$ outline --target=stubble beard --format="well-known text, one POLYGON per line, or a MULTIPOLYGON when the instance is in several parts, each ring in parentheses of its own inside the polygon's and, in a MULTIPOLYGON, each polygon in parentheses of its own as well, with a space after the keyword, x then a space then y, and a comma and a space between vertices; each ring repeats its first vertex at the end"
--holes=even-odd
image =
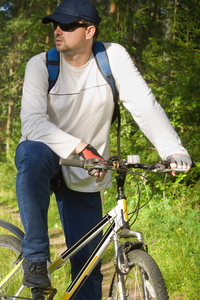
POLYGON ((56 45, 56 50, 61 53, 70 57, 76 54, 76 49, 72 48, 65 44, 63 45, 56 45))
POLYGON ((55 44, 56 48, 57 51, 63 53, 70 53, 71 51, 70 47, 65 44, 59 45, 60 44, 55 44))

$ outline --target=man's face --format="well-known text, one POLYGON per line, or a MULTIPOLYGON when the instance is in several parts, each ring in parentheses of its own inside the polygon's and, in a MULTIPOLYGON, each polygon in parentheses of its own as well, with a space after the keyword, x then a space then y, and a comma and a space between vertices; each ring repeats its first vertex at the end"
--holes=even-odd
MULTIPOLYGON (((55 30, 54 31, 54 36, 56 48, 58 52, 67 53, 65 54, 72 55, 78 53, 83 49, 84 43, 85 43, 87 39, 86 38, 87 28, 86 26, 82 27, 77 27, 78 25, 73 28, 71 25, 72 30, 71 28, 69 31, 61 30, 66 28, 62 24, 54 23, 53 26, 55 30)), ((66 29, 68 29, 67 25, 66 29)), ((66 24, 69 25, 71 24, 66 24)))

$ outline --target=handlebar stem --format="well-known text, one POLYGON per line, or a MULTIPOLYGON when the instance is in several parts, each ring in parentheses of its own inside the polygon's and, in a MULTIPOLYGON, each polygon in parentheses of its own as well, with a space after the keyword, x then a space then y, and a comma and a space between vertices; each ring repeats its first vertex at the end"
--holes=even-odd
POLYGON ((125 172, 120 170, 120 172, 118 169, 119 177, 118 175, 116 179, 117 185, 118 195, 117 200, 127 199, 126 198, 126 197, 124 193, 124 186, 126 177, 126 173, 125 172))

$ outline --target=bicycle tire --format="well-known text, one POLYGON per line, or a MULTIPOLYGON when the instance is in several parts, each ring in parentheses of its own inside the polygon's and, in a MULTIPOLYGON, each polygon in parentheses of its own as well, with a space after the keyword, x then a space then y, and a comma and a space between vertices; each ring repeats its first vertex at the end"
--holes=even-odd
MULTIPOLYGON (((22 257, 22 253, 21 242, 17 237, 9 235, 0 235, 0 259, 1 257, 0 266, 0 283, 4 279, 19 261, 23 259, 22 257)), ((21 265, 16 272, 12 276, 9 280, 0 287, 0 300, 9 299, 15 299, 14 296, 23 297, 31 299, 31 293, 30 288, 27 288, 22 285, 23 273, 23 269, 21 265), (2 295, 11 295, 10 297, 6 297, 2 295)))
MULTIPOLYGON (((149 254, 142 250, 132 250, 126 254, 128 259, 130 271, 127 275, 123 275, 125 289, 124 293, 125 299, 130 300, 134 299, 135 300, 148 300, 152 299, 163 300, 167 300, 169 299, 166 287, 164 281, 163 277, 159 268, 154 260, 149 254)), ((118 292, 116 276, 116 272, 111 285, 109 298, 110 296, 112 300, 119 300, 118 292)))

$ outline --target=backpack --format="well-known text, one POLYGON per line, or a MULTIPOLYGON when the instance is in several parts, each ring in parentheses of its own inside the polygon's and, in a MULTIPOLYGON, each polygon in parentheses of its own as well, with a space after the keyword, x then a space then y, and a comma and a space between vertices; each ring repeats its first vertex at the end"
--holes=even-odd
MULTIPOLYGON (((112 120, 112 124, 117 117, 118 121, 118 125, 117 144, 117 151, 119 161, 120 159, 120 125, 121 127, 120 113, 118 101, 118 93, 116 89, 114 80, 108 59, 108 57, 104 46, 102 42, 97 41, 96 40, 93 44, 93 53, 96 60, 97 65, 101 73, 107 82, 110 86, 113 94, 113 100, 115 104, 112 120)), ((46 52, 46 63, 49 75, 49 81, 48 94, 55 84, 58 78, 59 74, 59 66, 60 62, 59 55, 59 51, 58 53, 55 47, 46 52)))

